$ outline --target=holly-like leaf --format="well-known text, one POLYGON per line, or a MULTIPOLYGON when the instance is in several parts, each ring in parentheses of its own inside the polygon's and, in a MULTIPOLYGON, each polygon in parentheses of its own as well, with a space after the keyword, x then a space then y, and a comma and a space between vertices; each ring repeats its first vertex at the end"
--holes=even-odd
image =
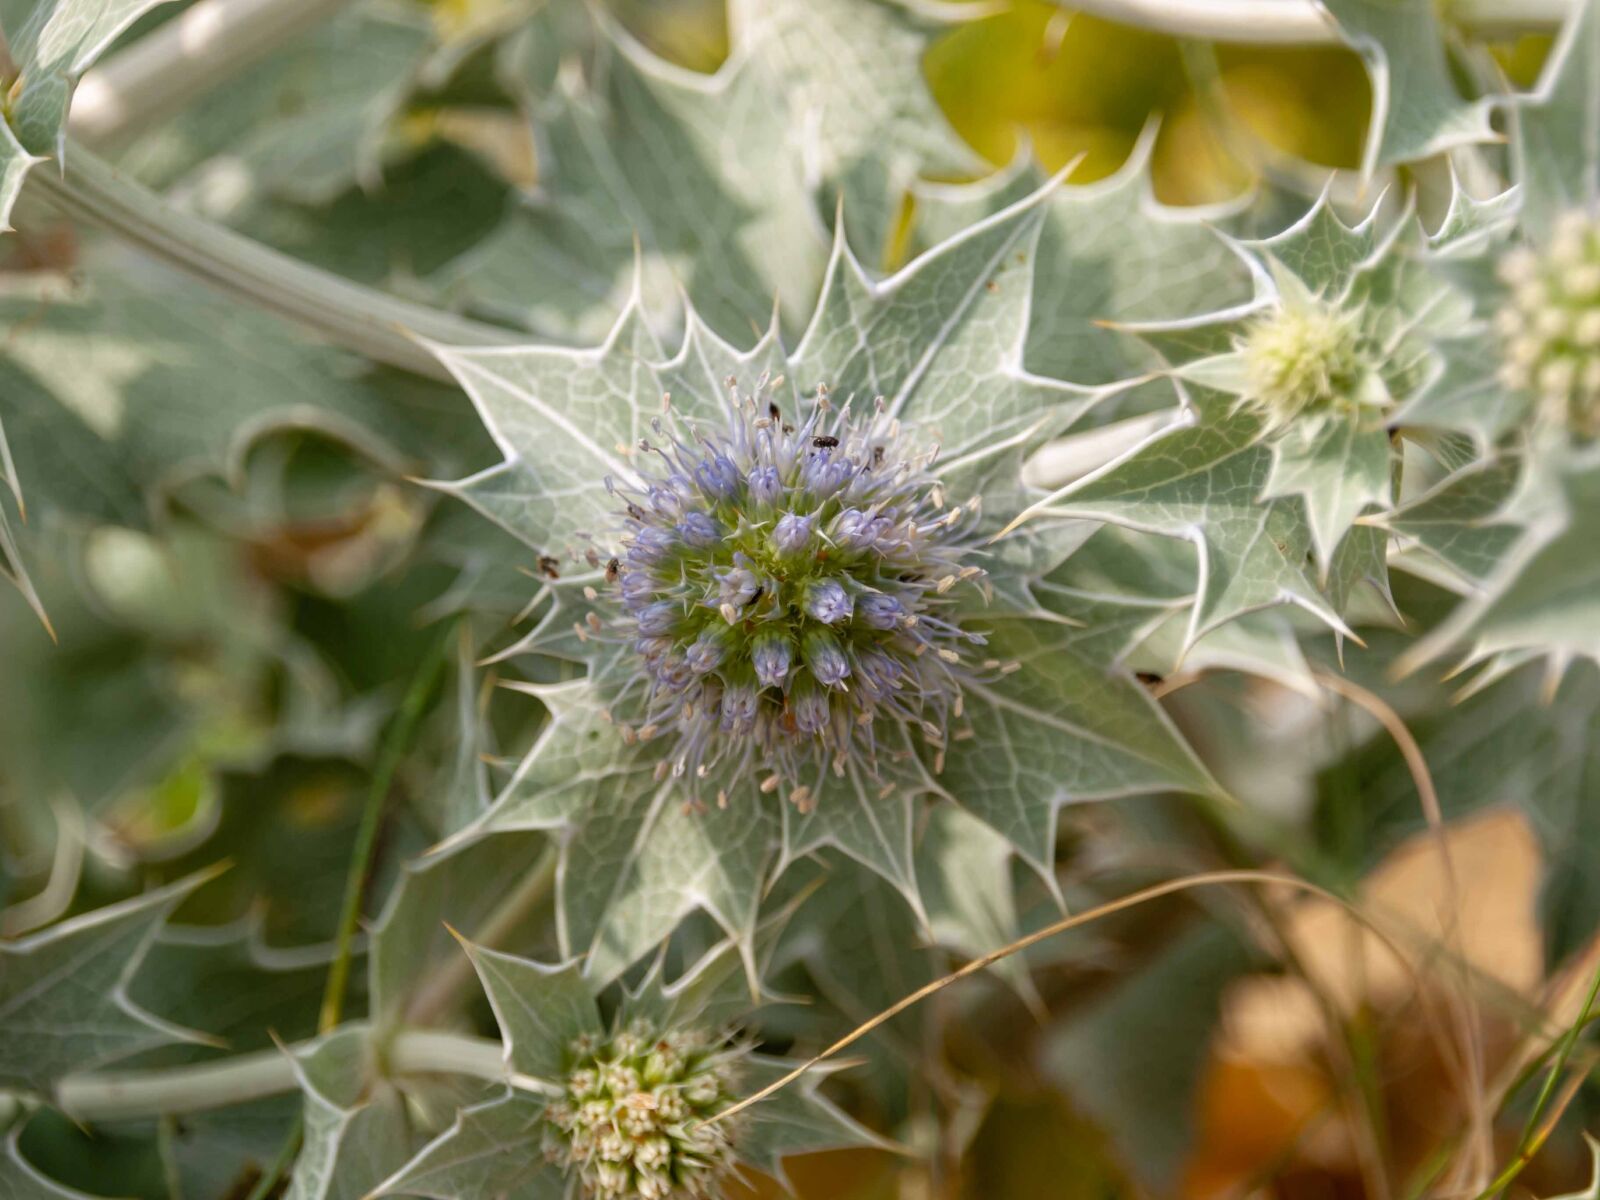
POLYGON ((1509 458, 1467 468, 1449 475, 1432 489, 1401 506, 1383 518, 1383 527, 1400 536, 1404 545, 1417 547, 1445 566, 1467 588, 1482 587, 1522 532, 1517 524, 1503 515, 1521 471, 1520 462, 1509 458))
POLYGON ((519 1074, 555 1085, 559 1084, 572 1042, 582 1035, 603 1033, 601 1017, 589 986, 576 963, 549 965, 463 943, 487 994, 505 1044, 507 1065, 519 1074))
POLYGON ((408 1157, 412 1141, 401 1095, 375 1071, 370 1029, 357 1023, 330 1034, 292 1056, 294 1072, 304 1094, 303 1141, 286 1195, 288 1200, 363 1200, 408 1157))
POLYGON ((727 806, 689 813, 670 780, 655 779, 660 748, 624 741, 591 681, 583 680, 536 691, 551 709, 551 723, 481 822, 460 835, 466 841, 482 830, 560 830, 557 930, 563 954, 585 956, 585 972, 599 980, 610 979, 668 935, 682 917, 697 908, 707 909, 728 932, 748 942, 753 936, 759 898, 779 847, 779 819, 754 779, 744 779, 730 789, 727 806))
POLYGON ((1600 100, 1600 7, 1591 0, 1576 0, 1544 67, 1534 93, 1509 100, 1513 121, 1512 155, 1522 200, 1521 219, 1525 228, 1538 239, 1548 233, 1555 218, 1568 209, 1592 210, 1600 194, 1600 131, 1592 116, 1600 100))
POLYGON ((885 0, 817 6, 783 0, 734 6, 729 16, 733 50, 715 75, 699 75, 660 59, 602 16, 586 22, 576 4, 545 5, 508 50, 506 67, 534 125, 540 146, 540 182, 495 234, 436 276, 448 295, 563 340, 590 341, 604 334, 627 299, 636 265, 643 277, 643 309, 663 333, 679 326, 685 294, 701 318, 724 337, 742 340, 767 319, 776 300, 786 329, 793 327, 813 305, 827 255, 826 220, 842 200, 853 232, 874 262, 883 255, 902 194, 919 173, 977 175, 986 169, 948 126, 928 91, 920 67, 920 51, 940 24, 971 18, 958 7, 916 10, 885 0))
POLYGON ((1505 510, 1505 518, 1523 525, 1523 533, 1502 554, 1483 582, 1481 590, 1465 599, 1452 615, 1422 638, 1400 661, 1408 670, 1453 651, 1461 651, 1469 664, 1506 654, 1531 653, 1548 655, 1558 668, 1576 657, 1600 661, 1600 552, 1589 521, 1600 502, 1600 458, 1591 452, 1546 466, 1550 476, 1522 495, 1519 506, 1505 510))
POLYGON ((822 187, 819 201, 826 211, 840 201, 851 220, 852 235, 871 261, 885 253, 902 196, 919 176, 970 177, 986 173, 986 164, 956 135, 928 89, 921 64, 932 35, 973 17, 959 5, 941 2, 913 5, 887 0, 734 0, 728 12, 736 54, 749 59, 754 74, 768 83, 769 104, 781 112, 793 149, 822 187))
POLYGON ((211 876, 199 875, 117 904, 75 917, 19 940, 0 944, 0 1084, 48 1095, 59 1079, 166 1043, 198 1040, 199 1036, 146 1012, 129 998, 128 985, 164 921, 184 899, 211 876))
POLYGON ((1372 116, 1363 158, 1363 173, 1370 177, 1378 168, 1429 157, 1455 147, 1493 140, 1489 101, 1463 99, 1454 82, 1442 30, 1431 0, 1322 0, 1345 41, 1363 58, 1372 82, 1372 116))
POLYGON ((558 338, 586 340, 603 333, 626 300, 636 263, 643 277, 645 308, 663 329, 675 328, 681 317, 681 295, 686 293, 702 317, 727 336, 744 336, 771 312, 775 298, 791 313, 806 311, 819 281, 827 246, 781 112, 773 103, 771 78, 737 56, 710 78, 665 63, 604 21, 605 65, 592 83, 571 72, 562 73, 551 95, 537 96, 530 76, 540 74, 543 52, 537 34, 564 17, 553 4, 520 42, 522 86, 541 141, 540 190, 510 215, 501 229, 447 269, 439 279, 449 294, 558 338))
POLYGON ((57 0, 37 5, 20 28, 8 32, 11 53, 16 65, 20 86, 10 105, 9 117, 21 140, 38 151, 52 150, 63 125, 72 90, 81 74, 140 16, 165 0, 57 0))
MULTIPOLYGON (((1158 129, 1153 123, 1141 136, 1124 165, 1112 176, 1087 184, 1061 183, 1049 197, 1037 252, 1025 361, 1038 374, 1095 385, 1125 379, 1156 365, 1151 349, 1118 325, 1174 320, 1248 301, 1253 296, 1248 264, 1215 230, 1214 223, 1232 216, 1241 205, 1186 209, 1164 205, 1156 198, 1149 168, 1158 129)), ((934 243, 1025 197, 1047 181, 1032 160, 1023 157, 993 176, 968 185, 921 183, 914 189, 918 235, 934 243)))
POLYGON ((1319 585, 1311 565, 1312 534, 1297 500, 1261 500, 1272 471, 1272 449, 1262 439, 1262 419, 1246 411, 1234 409, 1228 397, 1194 388, 1194 417, 1174 422, 1105 467, 1058 491, 1036 510, 1061 516, 1106 521, 1136 530, 1187 540, 1196 545, 1198 588, 1187 641, 1192 644, 1209 631, 1247 613, 1284 603, 1301 606, 1336 630, 1345 630, 1344 622, 1319 585))
POLYGON ((547 1100, 512 1091, 505 1095, 459 1110, 452 1125, 373 1191, 375 1195, 421 1196, 437 1200, 473 1200, 481 1196, 513 1196, 520 1200, 558 1200, 569 1193, 565 1173, 547 1161, 541 1139, 549 1125, 545 1116, 547 1100))

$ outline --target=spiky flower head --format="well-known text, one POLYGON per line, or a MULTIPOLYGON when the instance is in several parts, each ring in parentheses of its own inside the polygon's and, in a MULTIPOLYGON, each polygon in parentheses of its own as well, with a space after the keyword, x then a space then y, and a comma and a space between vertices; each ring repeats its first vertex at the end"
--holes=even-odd
POLYGON ((1363 355, 1363 337, 1359 313, 1312 295, 1286 292, 1280 304, 1252 321, 1237 342, 1244 361, 1246 385, 1240 403, 1264 415, 1269 433, 1286 428, 1301 418, 1339 413, 1354 413, 1374 402, 1371 385, 1374 377, 1363 355))
POLYGON ((575 1174, 586 1196, 599 1200, 698 1200, 714 1195, 717 1182, 733 1171, 738 1119, 706 1123, 735 1101, 741 1061, 748 1049, 694 1028, 661 1030, 636 1020, 606 1039, 583 1035, 571 1045, 563 1095, 546 1109, 546 1154, 575 1174))
POLYGON ((671 735, 677 742, 659 770, 688 779, 691 794, 719 763, 737 773, 766 770, 765 788, 784 786, 802 809, 812 804, 826 767, 841 775, 857 763, 874 771, 885 722, 909 726, 938 750, 962 711, 962 686, 983 636, 961 628, 954 615, 955 588, 984 588, 984 570, 977 564, 976 501, 951 505, 932 470, 937 447, 917 446, 878 400, 863 415, 832 403, 825 386, 804 402, 805 412, 784 411, 779 399, 782 377, 745 392, 730 378, 726 425, 716 431, 685 427, 667 410, 640 446, 640 478, 630 484, 608 482, 622 505, 623 551, 612 567, 623 611, 619 624, 637 656, 645 699, 637 736, 671 735))
POLYGON ((1495 321, 1504 344, 1500 380, 1506 387, 1534 395, 1540 418, 1585 438, 1600 437, 1600 221, 1588 213, 1573 211, 1561 216, 1543 253, 1523 246, 1508 252, 1499 262, 1499 274, 1510 292, 1495 321))

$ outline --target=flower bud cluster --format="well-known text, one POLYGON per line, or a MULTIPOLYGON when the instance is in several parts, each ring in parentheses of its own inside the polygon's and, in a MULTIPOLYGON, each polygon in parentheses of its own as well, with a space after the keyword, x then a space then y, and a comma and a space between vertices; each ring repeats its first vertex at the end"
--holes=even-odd
POLYGON ((1315 297, 1300 297, 1284 303, 1256 319, 1245 331, 1238 346, 1244 357, 1246 388, 1242 403, 1262 413, 1270 433, 1286 427, 1301 417, 1356 410, 1363 401, 1364 369, 1360 315, 1315 297))
POLYGON ((1583 212, 1568 212, 1557 221, 1552 238, 1542 254, 1523 246, 1509 252, 1500 260, 1498 272, 1510 294, 1494 320, 1504 348, 1499 380, 1508 388, 1535 395, 1541 417, 1589 439, 1600 435, 1600 221, 1583 212))
POLYGON ((692 1029, 659 1031, 637 1021, 605 1040, 585 1035, 572 1043, 564 1094, 547 1108, 546 1155, 575 1174, 586 1196, 599 1200, 700 1200, 715 1194, 715 1184, 733 1169, 737 1119, 709 1124, 705 1121, 733 1103, 743 1049, 692 1029))
POLYGON ((874 769, 885 725, 910 728, 939 751, 961 710, 968 651, 984 638, 958 626, 955 588, 984 588, 984 569, 974 564, 976 501, 951 507, 930 468, 937 450, 917 450, 879 399, 864 419, 832 403, 824 387, 809 401, 805 415, 784 412, 777 398, 781 377, 742 394, 731 379, 727 426, 712 433, 682 427, 669 406, 640 446, 641 477, 632 487, 608 482, 625 506, 622 555, 613 563, 623 611, 620 626, 638 657, 646 696, 638 737, 675 733, 678 745, 660 769, 697 782, 725 759, 735 773, 767 769, 766 788, 790 785, 790 800, 808 808, 827 765, 841 776, 857 760, 874 769))

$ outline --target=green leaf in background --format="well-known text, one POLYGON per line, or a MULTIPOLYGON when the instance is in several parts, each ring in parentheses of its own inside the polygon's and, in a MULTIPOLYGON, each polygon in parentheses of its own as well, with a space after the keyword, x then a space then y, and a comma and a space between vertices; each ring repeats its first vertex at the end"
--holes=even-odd
POLYGON ((920 178, 972 177, 986 173, 986 165, 956 134, 929 92, 922 61, 935 34, 971 20, 974 13, 960 3, 907 4, 889 0, 733 0, 728 12, 735 56, 747 57, 756 76, 766 82, 769 104, 780 111, 793 154, 820 187, 817 202, 824 212, 842 204, 854 244, 868 263, 886 257, 902 195, 920 178))
POLYGON ((1521 471, 1521 465, 1516 459, 1508 458, 1468 467, 1445 478, 1427 492, 1399 506, 1382 519, 1383 527, 1400 536, 1403 546, 1416 547, 1446 568, 1466 588, 1482 587, 1520 536, 1520 526, 1503 515, 1521 471))
POLYGON ((1592 0, 1576 0, 1532 94, 1513 97, 1504 102, 1511 110, 1516 135, 1512 141, 1512 155, 1522 196, 1521 222, 1536 240, 1548 234, 1555 218, 1570 209, 1592 209, 1600 195, 1600 133, 1592 117, 1600 98, 1600 6, 1592 0))
POLYGON ((1122 981, 1081 1014, 1054 1030, 1044 1050, 1043 1069, 1078 1105, 1123 1143, 1124 1160, 1153 1194, 1168 1194, 1177 1184, 1194 1132, 1194 1095, 1226 985, 1253 965, 1251 948, 1226 927, 1209 926, 1184 934, 1137 974, 1122 981), (1124 1034, 1129 1028, 1166 1029, 1168 1035, 1136 1042, 1124 1034))
POLYGON ((10 1200, 97 1200, 84 1193, 58 1184, 35 1169, 24 1157, 18 1145, 21 1129, 20 1122, 0 1139, 0 1191, 10 1200))
POLYGON ((1463 98, 1454 82, 1441 28, 1432 0, 1322 0, 1337 23, 1341 36, 1365 61, 1373 86, 1372 120, 1364 153, 1363 174, 1369 178, 1378 168, 1420 159, 1461 146, 1491 141, 1494 135, 1489 122, 1490 102, 1463 98))
POLYGON ((80 76, 137 17, 166 0, 47 0, 36 5, 18 27, 5 31, 17 75, 3 81, 10 90, 0 118, 0 231, 10 231, 10 215, 27 172, 47 155, 58 154, 72 92, 80 76))
POLYGON ((1590 522, 1600 500, 1600 459, 1592 450, 1549 465, 1550 477, 1535 482, 1503 516, 1523 526, 1522 535, 1504 551, 1478 591, 1466 598, 1448 618, 1423 637, 1400 660, 1403 669, 1411 670, 1447 654, 1459 653, 1468 666, 1500 655, 1530 652, 1548 656, 1556 673, 1576 657, 1600 661, 1600 548, 1590 522))
POLYGON ((460 1110, 450 1128, 438 1136, 376 1190, 375 1195, 425 1196, 434 1200, 473 1200, 482 1195, 514 1196, 521 1200, 558 1200, 568 1194, 568 1180, 543 1155, 542 1137, 547 1128, 546 1101, 513 1092, 460 1110))
POLYGON ((854 237, 873 263, 884 258, 902 195, 920 173, 980 175, 986 167, 955 135, 935 106, 920 69, 920 52, 940 25, 970 17, 959 5, 919 10, 884 0, 828 4, 826 10, 784 0, 736 6, 730 13, 733 47, 727 61, 709 77, 664 61, 605 17, 589 30, 571 4, 547 4, 509 46, 504 70, 532 121, 540 145, 539 182, 498 231, 433 278, 450 298, 563 340, 590 341, 604 335, 627 300, 637 254, 645 311, 664 335, 681 326, 684 294, 702 319, 725 338, 742 342, 766 323, 776 303, 786 329, 793 329, 813 305, 827 256, 826 227, 841 203, 854 237), (566 70, 554 70, 563 43, 570 48, 566 70), (585 72, 571 67, 586 57, 593 60, 585 72))
POLYGON ((1319 584, 1311 564, 1312 536, 1298 503, 1291 500, 1260 501, 1272 468, 1272 449, 1262 441, 1261 418, 1232 408, 1229 396, 1193 388, 1194 416, 1163 429, 1106 467, 1060 490, 1042 504, 1045 511, 1059 516, 1107 521, 1136 530, 1189 541, 1196 546, 1198 587, 1187 640, 1192 644, 1206 633, 1240 616, 1279 604, 1293 604, 1317 616, 1338 632, 1348 629, 1319 584))
POLYGON ((130 999, 127 986, 170 912, 211 876, 201 875, 68 920, 21 939, 0 944, 0 1083, 49 1096, 56 1082, 72 1072, 86 1070, 166 1043, 196 1040, 200 1036, 147 1013, 130 999))
MULTIPOLYGON (((1251 294, 1247 266, 1210 224, 1236 213, 1241 204, 1185 209, 1162 205, 1154 196, 1150 170, 1157 129, 1148 125, 1123 166, 1107 179, 1081 185, 1064 183, 1051 195, 1037 249, 1034 291, 1025 360, 1029 368, 1041 374, 1085 384, 1111 383, 1150 368, 1151 350, 1115 325, 1170 320, 1248 300, 1251 294)), ((918 232, 935 243, 1031 192, 1045 180, 1030 160, 1020 158, 999 173, 968 185, 920 183, 913 187, 918 232)))

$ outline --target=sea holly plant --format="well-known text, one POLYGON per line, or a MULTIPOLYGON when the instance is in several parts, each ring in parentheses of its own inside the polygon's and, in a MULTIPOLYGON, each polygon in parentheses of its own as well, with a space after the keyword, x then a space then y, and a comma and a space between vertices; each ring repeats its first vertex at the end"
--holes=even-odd
POLYGON ((1448 278, 1430 267, 1414 218, 1407 212, 1382 229, 1376 210, 1355 226, 1345 226, 1323 197, 1295 226, 1264 240, 1234 244, 1253 269, 1258 293, 1248 302, 1220 313, 1132 327, 1165 355, 1186 399, 1173 421, 1122 456, 1035 505, 1030 514, 1088 517, 1195 542, 1198 583, 1190 640, 1251 611, 1279 604, 1297 605, 1343 633, 1345 606, 1358 584, 1369 583, 1386 594, 1389 586, 1380 543, 1359 522, 1392 508, 1403 412, 1438 386, 1472 303, 1448 278))
POLYGON ((1159 788, 1212 789, 1203 769, 1104 642, 1088 655, 1072 639, 1077 617, 1036 599, 1030 585, 1058 567, 1085 532, 1068 524, 995 540, 1028 497, 1019 466, 1027 453, 1124 387, 1082 388, 1031 375, 1020 364, 1044 190, 938 246, 887 281, 870 280, 840 237, 816 313, 795 351, 784 353, 774 333, 739 353, 693 319, 679 353, 666 357, 631 310, 596 350, 439 348, 506 454, 506 462, 446 488, 529 542, 546 576, 537 627, 513 649, 566 659, 583 678, 523 685, 551 705, 555 719, 490 810, 458 840, 518 827, 562 830, 562 945, 602 979, 626 967, 691 910, 704 907, 733 937, 748 938, 767 882, 812 849, 830 844, 883 874, 920 907, 912 863, 919 809, 931 798, 966 805, 1044 870, 1062 804, 1159 788))
POLYGON ((738 947, 723 942, 674 980, 666 980, 660 959, 604 1013, 577 963, 547 965, 467 945, 502 1030, 509 1081, 507 1092, 461 1111, 453 1124, 373 1190, 376 1195, 422 1196, 450 1200, 482 1191, 539 1195, 577 1194, 602 1200, 714 1197, 746 1165, 781 1173, 781 1156, 809 1148, 872 1144, 876 1139, 815 1092, 821 1070, 769 1102, 735 1113, 737 1102, 800 1065, 757 1053, 732 1024, 751 1007, 738 947))
POLYGON ((1600 1110, 1592 1080, 1600 723, 1600 17, 1596 5, 1279 0, 1240 23, 1240 5, 962 5, 886 0, 354 0, 0 0, 0 423, 0 811, 0 1194, 157 1200, 713 1200, 750 1195, 1030 1195, 1055 1176, 1100 1194, 1558 1194, 1584 1187, 1575 1127, 1600 1110), (1433 1069, 1384 1024, 1383 970, 1352 972, 1315 1012, 1316 1067, 1238 1056, 1257 983, 1281 984, 1306 891, 1335 897, 1397 947, 1443 1062, 1419 1132, 1390 1086, 1433 1069), (1462 817, 1486 806, 1530 835, 1373 902, 1370 871, 1416 829, 1448 850, 1462 817), (1362 113, 1361 144, 1287 144, 1316 114, 1285 60, 1372 87, 1326 106, 1362 113), (1289 56, 1205 52, 1206 37, 1314 44, 1289 56), (1175 64, 1159 96, 1135 94, 1128 55, 1175 64), (1554 32, 1507 48, 1481 34, 1554 32))

